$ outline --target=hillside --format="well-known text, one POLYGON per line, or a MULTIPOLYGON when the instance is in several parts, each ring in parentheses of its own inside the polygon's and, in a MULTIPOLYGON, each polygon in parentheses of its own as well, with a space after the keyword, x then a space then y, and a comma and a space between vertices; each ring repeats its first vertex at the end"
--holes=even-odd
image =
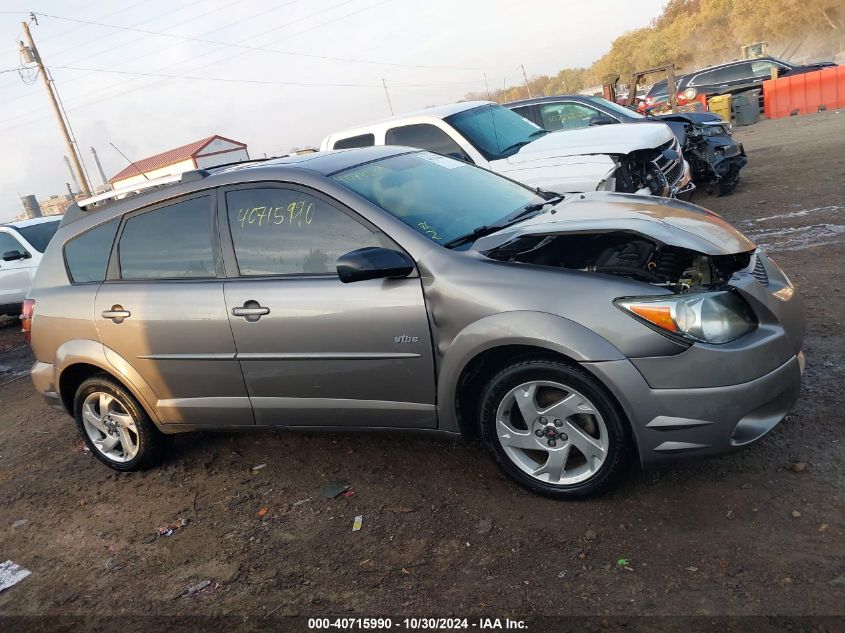
MULTIPOLYGON (((845 3, 841 0, 669 0, 662 13, 647 27, 629 32, 614 40, 609 51, 588 68, 564 68, 554 76, 535 76, 528 82, 532 95, 549 95, 575 91, 602 83, 608 75, 619 76, 622 83, 626 83, 632 71, 673 62, 680 72, 739 58, 741 45, 761 41, 769 41, 769 53, 787 59, 805 60, 819 58, 831 59, 845 48, 845 3)), ((493 100, 500 102, 528 97, 525 85, 516 85, 489 94, 493 100)), ((487 99, 487 93, 466 94, 466 99, 487 99)))

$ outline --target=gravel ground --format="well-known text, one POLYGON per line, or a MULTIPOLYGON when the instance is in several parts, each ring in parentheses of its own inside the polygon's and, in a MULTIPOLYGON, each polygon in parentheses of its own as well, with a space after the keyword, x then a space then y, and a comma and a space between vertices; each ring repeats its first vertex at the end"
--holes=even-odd
POLYGON ((0 562, 8 558, 32 571, 32 575, 0 594, 0 614, 72 616, 229 615, 261 622, 265 616, 346 614, 465 615, 845 615, 845 568, 842 443, 845 364, 843 265, 845 261, 845 110, 763 123, 736 131, 750 157, 737 192, 722 198, 700 195, 694 201, 721 213, 756 240, 768 246, 803 294, 808 313, 807 364, 801 399, 794 412, 762 442, 738 454, 646 473, 634 469, 616 492, 589 502, 558 503, 527 494, 503 478, 479 446, 390 435, 200 434, 178 438, 168 460, 154 471, 117 475, 86 454, 69 417, 45 407, 27 380, 12 376, 29 358, 16 349, 14 324, 0 331, 0 362, 11 367, 0 385, 0 562), (322 484, 340 478, 351 480, 355 496, 326 500, 319 495, 322 484), (175 525, 172 536, 157 536, 158 527, 175 525), (352 532, 354 516, 363 515, 363 529, 352 532))

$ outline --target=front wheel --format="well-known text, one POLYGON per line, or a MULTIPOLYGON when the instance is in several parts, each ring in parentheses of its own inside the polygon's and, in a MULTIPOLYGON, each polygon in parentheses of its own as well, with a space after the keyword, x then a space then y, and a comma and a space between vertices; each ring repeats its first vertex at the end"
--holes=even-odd
POLYGON ((559 499, 585 498, 603 492, 611 486, 625 469, 631 453, 632 442, 628 426, 611 398, 594 378, 582 370, 559 362, 544 360, 527 360, 510 365, 493 377, 484 390, 481 403, 481 435, 499 468, 528 491, 559 499))

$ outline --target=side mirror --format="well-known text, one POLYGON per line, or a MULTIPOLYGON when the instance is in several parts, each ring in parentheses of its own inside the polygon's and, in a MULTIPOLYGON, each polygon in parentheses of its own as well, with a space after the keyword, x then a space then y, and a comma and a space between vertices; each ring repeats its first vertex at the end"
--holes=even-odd
POLYGON ((598 126, 612 124, 616 123, 616 120, 608 116, 604 115, 595 115, 589 119, 588 126, 598 126))
POLYGON ((3 254, 2 259, 5 261, 13 261, 30 258, 30 254, 23 252, 15 250, 16 251, 8 251, 3 254))
POLYGON ((372 279, 385 278, 397 278, 406 277, 414 271, 414 263, 406 254, 390 249, 379 247, 366 247, 349 252, 339 257, 337 261, 337 272, 341 282, 348 283, 372 279))

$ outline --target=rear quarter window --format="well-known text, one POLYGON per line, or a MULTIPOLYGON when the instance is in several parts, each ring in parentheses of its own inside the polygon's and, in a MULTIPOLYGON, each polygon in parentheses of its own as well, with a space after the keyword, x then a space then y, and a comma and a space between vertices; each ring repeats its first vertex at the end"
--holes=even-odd
POLYGON ((102 282, 105 278, 109 258, 118 225, 118 218, 115 218, 84 233, 72 239, 65 244, 64 253, 68 272, 73 283, 79 283, 102 282))
POLYGON ((332 149, 345 149, 375 146, 375 141, 374 134, 370 133, 341 139, 335 142, 332 149))
POLYGON ((44 253, 51 239, 58 229, 60 222, 60 218, 49 221, 17 228, 18 232, 37 250, 41 253, 44 253))

